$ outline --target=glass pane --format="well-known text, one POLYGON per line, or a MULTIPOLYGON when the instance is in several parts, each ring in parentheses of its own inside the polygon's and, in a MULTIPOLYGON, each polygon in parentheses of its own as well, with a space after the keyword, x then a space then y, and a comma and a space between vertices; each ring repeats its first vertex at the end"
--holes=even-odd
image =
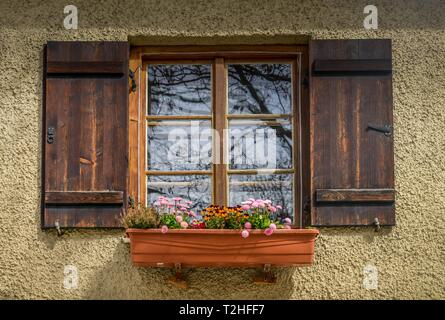
POLYGON ((186 121, 169 121, 149 122, 147 129, 147 170, 154 170, 171 171, 180 170, 210 170, 211 166, 212 136, 211 125, 211 121, 186 121))
POLYGON ((179 65, 148 65, 148 98, 147 115, 211 115, 211 65, 200 65, 183 64, 179 65))
POLYGON ((147 204, 153 204, 159 196, 165 196, 170 198, 175 197, 180 197, 186 200, 192 201, 191 209, 199 213, 203 209, 211 203, 211 177, 206 175, 195 175, 173 176, 151 176, 147 176, 147 204))
POLYGON ((290 114, 292 109, 291 70, 291 64, 228 64, 229 88, 228 87, 229 114, 290 114))
POLYGON ((230 205, 236 205, 251 198, 267 200, 271 200, 273 205, 279 205, 283 208, 277 212, 284 217, 286 216, 293 217, 294 215, 293 192, 293 174, 278 174, 276 175, 229 175, 229 199, 230 205))
POLYGON ((229 134, 228 138, 229 148, 229 169, 288 169, 292 168, 292 126, 290 120, 274 120, 270 121, 260 120, 231 120, 229 123, 229 134))

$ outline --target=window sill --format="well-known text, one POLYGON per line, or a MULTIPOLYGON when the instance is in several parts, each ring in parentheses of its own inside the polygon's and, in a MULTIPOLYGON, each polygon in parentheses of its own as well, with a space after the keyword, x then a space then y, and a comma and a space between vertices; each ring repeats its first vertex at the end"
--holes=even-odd
POLYGON ((127 233, 130 238, 131 253, 133 264, 137 266, 154 267, 172 267, 178 264, 187 267, 225 266, 238 267, 253 267, 267 264, 285 266, 306 266, 313 264, 314 254, 314 244, 319 231, 314 229, 283 229, 277 230, 270 236, 265 236, 263 230, 252 230, 248 238, 242 238, 239 230, 211 229, 172 229, 163 235, 159 229, 127 229, 127 233))

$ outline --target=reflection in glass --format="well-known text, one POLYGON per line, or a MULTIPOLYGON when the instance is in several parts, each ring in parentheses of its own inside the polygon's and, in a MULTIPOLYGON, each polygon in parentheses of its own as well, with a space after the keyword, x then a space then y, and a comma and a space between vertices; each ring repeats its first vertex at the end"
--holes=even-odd
POLYGON ((291 114, 292 97, 291 82, 291 64, 229 64, 228 71, 229 82, 228 86, 229 114, 291 114))
POLYGON ((211 164, 212 131, 210 121, 187 120, 185 121, 167 121, 149 122, 147 130, 147 170, 153 170, 171 171, 180 170, 210 170, 211 164))
POLYGON ((270 121, 258 120, 231 120, 229 123, 229 133, 228 137, 229 149, 229 169, 288 169, 292 168, 292 131, 291 120, 274 120, 270 121))
POLYGON ((284 209, 277 212, 284 217, 294 217, 293 192, 293 174, 260 175, 229 175, 229 201, 230 205, 238 204, 251 198, 267 200, 267 199, 272 201, 273 205, 280 205, 284 209))
POLYGON ((148 65, 148 98, 147 115, 211 115, 211 65, 201 65, 181 64, 179 65, 148 65))
POLYGON ((180 197, 186 200, 192 201, 191 209, 196 211, 198 213, 211 203, 211 178, 207 175, 183 175, 155 176, 148 175, 147 178, 147 204, 151 204, 156 201, 159 196, 165 196, 171 198, 176 197, 180 197))

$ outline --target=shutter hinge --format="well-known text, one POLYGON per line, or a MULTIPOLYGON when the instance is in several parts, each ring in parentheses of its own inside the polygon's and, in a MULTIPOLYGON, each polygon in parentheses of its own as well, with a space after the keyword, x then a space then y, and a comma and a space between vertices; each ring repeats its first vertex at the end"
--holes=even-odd
POLYGON ((135 208, 135 201, 134 197, 130 196, 128 198, 128 204, 130 208, 135 208))
POLYGON ((129 77, 131 81, 131 92, 135 92, 137 88, 136 82, 135 79, 135 75, 134 70, 133 72, 130 68, 129 70, 129 77))

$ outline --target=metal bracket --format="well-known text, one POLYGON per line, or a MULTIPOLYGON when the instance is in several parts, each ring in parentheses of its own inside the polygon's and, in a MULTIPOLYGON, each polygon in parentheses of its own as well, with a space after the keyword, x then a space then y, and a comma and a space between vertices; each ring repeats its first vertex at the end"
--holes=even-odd
POLYGON ((188 284, 186 280, 185 280, 183 276, 182 271, 181 263, 175 263, 175 271, 174 275, 168 278, 168 282, 179 288, 183 289, 187 289, 188 288, 188 284))
POLYGON ((129 71, 129 75, 131 82, 131 92, 135 92, 137 88, 137 85, 136 84, 134 70, 133 72, 130 68, 129 71))
POLYGON ((380 231, 381 227, 380 223, 378 218, 376 217, 374 220, 375 232, 376 232, 380 231))
POLYGON ((265 264, 263 268, 263 272, 261 274, 254 277, 254 283, 261 284, 267 284, 276 283, 277 279, 277 278, 271 271, 271 264, 265 264))
POLYGON ((59 237, 63 235, 63 232, 61 230, 60 225, 58 220, 56 220, 54 224, 55 228, 56 228, 57 234, 59 237))

